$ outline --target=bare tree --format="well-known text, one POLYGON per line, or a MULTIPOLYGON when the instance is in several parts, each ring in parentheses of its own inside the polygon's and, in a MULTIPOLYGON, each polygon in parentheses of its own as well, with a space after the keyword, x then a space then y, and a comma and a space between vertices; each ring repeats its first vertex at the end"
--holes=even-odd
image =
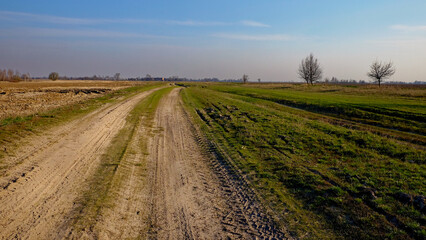
POLYGON ((27 81, 30 79, 30 74, 28 73, 24 74, 22 74, 21 78, 22 80, 27 81))
POLYGON ((6 81, 7 77, 7 72, 5 68, 4 70, 0 70, 0 81, 6 81))
POLYGON ((59 78, 59 74, 56 72, 51 72, 48 77, 49 79, 54 81, 58 79, 59 78))
POLYGON ((382 81, 392 76, 395 72, 395 67, 394 67, 392 62, 386 63, 387 64, 380 62, 376 61, 374 61, 370 67, 370 71, 366 75, 373 79, 375 79, 377 83, 378 82, 380 88, 380 86, 382 81))
POLYGON ((313 85, 313 83, 321 79, 322 77, 322 70, 316 58, 315 59, 312 53, 304 59, 302 61, 299 67, 298 72, 300 78, 304 79, 307 83, 313 85))
POLYGON ((12 69, 8 69, 7 72, 7 79, 8 81, 12 80, 14 75, 14 71, 12 69))
POLYGON ((114 79, 116 80, 120 80, 120 73, 116 73, 115 75, 114 73, 114 79))
POLYGON ((179 76, 175 75, 170 77, 169 76, 168 81, 178 81, 179 80, 179 76))
POLYGON ((248 75, 244 74, 242 78, 243 83, 247 83, 249 78, 248 75))
POLYGON ((11 81, 16 82, 22 81, 21 80, 20 72, 17 70, 15 70, 15 72, 12 77, 13 78, 9 80, 11 81))

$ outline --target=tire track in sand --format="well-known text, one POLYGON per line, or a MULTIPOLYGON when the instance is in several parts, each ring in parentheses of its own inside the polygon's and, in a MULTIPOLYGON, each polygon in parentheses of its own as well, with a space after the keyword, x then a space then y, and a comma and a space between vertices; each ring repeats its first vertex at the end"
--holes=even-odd
POLYGON ((147 188, 148 184, 146 176, 147 172, 146 166, 148 151, 148 142, 153 133, 153 125, 154 117, 158 103, 162 96, 170 92, 173 88, 168 88, 161 91, 158 91, 145 99, 142 103, 143 108, 136 123, 134 130, 112 179, 111 186, 108 190, 108 200, 109 204, 104 204, 98 218, 93 230, 86 234, 95 239, 145 239, 148 227, 146 209, 148 209, 148 197, 147 188))
POLYGON ((104 151, 111 140, 124 125, 126 116, 140 100, 155 90, 150 90, 139 94, 113 105, 110 105, 84 117, 71 122, 56 130, 52 133, 47 132, 43 139, 44 146, 34 142, 32 150, 18 157, 23 163, 15 169, 11 169, 7 177, 3 177, 1 182, 5 183, 0 190, 0 239, 6 239, 16 238, 21 239, 51 239, 57 235, 59 224, 65 221, 64 216, 72 209, 74 201, 80 192, 85 181, 94 171, 99 163, 99 157, 104 151))
POLYGON ((150 200, 149 205, 150 209, 148 213, 149 225, 148 239, 285 239, 290 237, 278 229, 259 203, 248 185, 232 172, 227 169, 226 164, 213 153, 208 153, 209 148, 201 146, 205 145, 183 109, 179 94, 180 89, 174 89, 168 96, 164 97, 157 110, 155 121, 156 127, 162 130, 161 134, 155 134, 150 143, 150 153, 147 164, 150 200))

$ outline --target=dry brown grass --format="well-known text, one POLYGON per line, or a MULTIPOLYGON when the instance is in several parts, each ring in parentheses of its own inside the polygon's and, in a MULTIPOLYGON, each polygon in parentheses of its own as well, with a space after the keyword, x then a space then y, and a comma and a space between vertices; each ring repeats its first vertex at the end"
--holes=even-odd
POLYGON ((49 110, 62 106, 71 104, 100 96, 106 93, 126 87, 142 84, 140 82, 108 81, 77 81, 62 80, 57 81, 43 80, 35 80, 37 81, 25 82, 0 82, 0 119, 19 116, 23 116, 49 110))
POLYGON ((342 93, 352 95, 387 95, 407 97, 426 97, 425 95, 426 85, 415 85, 409 84, 403 85, 401 84, 383 85, 380 87, 374 84, 328 84, 322 83, 316 84, 312 86, 304 83, 250 83, 246 86, 261 88, 274 89, 280 89, 278 88, 297 90, 301 91, 322 92, 331 92, 342 93))

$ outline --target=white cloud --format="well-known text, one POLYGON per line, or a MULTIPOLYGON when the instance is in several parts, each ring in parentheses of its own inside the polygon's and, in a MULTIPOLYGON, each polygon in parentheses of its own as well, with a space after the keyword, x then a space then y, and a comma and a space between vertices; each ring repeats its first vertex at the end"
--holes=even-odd
POLYGON ((49 23, 58 24, 83 25, 94 25, 98 24, 119 23, 131 23, 135 24, 142 23, 152 23, 152 20, 138 19, 105 19, 75 18, 62 17, 47 15, 43 15, 27 13, 20 12, 0 11, 0 19, 8 20, 13 21, 32 21, 49 23))
POLYGON ((51 23, 64 24, 97 24, 103 22, 100 20, 90 19, 70 18, 53 16, 32 14, 28 13, 16 12, 0 11, 0 18, 8 20, 21 20, 19 21, 25 20, 51 23))
POLYGON ((283 34, 270 34, 260 35, 240 34, 221 33, 217 33, 212 35, 215 37, 229 39, 237 40, 256 41, 288 41, 295 40, 296 38, 292 36, 283 34))
POLYGON ((210 21, 212 22, 194 21, 190 20, 184 21, 178 21, 173 20, 169 21, 166 21, 166 23, 172 25, 189 26, 220 26, 231 25, 228 23, 222 22, 218 22, 210 21))
POLYGON ((410 31, 426 31, 426 25, 411 25, 413 26, 407 25, 394 25, 390 26, 390 28, 395 30, 410 31))
POLYGON ((245 21, 241 21, 240 23, 245 26, 256 27, 271 27, 270 25, 264 24, 259 22, 247 20, 243 20, 245 21))
POLYGON ((94 25, 115 23, 126 24, 163 24, 185 26, 230 26, 239 25, 253 27, 270 27, 269 25, 254 21, 248 20, 237 22, 206 21, 184 20, 186 21, 176 20, 159 20, 137 19, 106 19, 100 18, 96 19, 84 18, 73 18, 45 15, 26 13, 22 12, 0 11, 0 19, 12 21, 31 21, 48 23, 57 24, 80 25, 94 25))
POLYGON ((230 22, 210 21, 198 21, 189 20, 185 21, 166 21, 166 23, 171 25, 192 26, 238 26, 259 27, 270 27, 270 25, 265 24, 255 21, 247 20, 236 22, 230 22))

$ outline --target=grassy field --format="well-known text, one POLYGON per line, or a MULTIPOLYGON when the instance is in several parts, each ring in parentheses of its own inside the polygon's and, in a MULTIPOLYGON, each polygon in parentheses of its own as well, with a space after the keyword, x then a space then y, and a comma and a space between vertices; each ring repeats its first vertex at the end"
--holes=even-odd
POLYGON ((385 86, 379 89, 375 86, 354 86, 349 85, 338 86, 318 85, 310 87, 303 85, 286 85, 278 87, 267 85, 263 88, 255 87, 243 87, 234 85, 222 86, 211 86, 212 89, 225 92, 267 100, 293 107, 353 121, 381 127, 391 129, 412 133, 426 134, 426 87, 385 86))
POLYGON ((183 99, 209 140, 218 146, 217 150, 229 158, 229 164, 240 170, 258 192, 262 201, 275 213, 279 223, 285 225, 296 237, 312 239, 426 239, 424 196, 426 192, 425 178, 426 142, 426 87, 383 86, 380 90, 377 86, 347 86, 325 85, 307 86, 295 84, 206 84, 184 84, 183 99))

